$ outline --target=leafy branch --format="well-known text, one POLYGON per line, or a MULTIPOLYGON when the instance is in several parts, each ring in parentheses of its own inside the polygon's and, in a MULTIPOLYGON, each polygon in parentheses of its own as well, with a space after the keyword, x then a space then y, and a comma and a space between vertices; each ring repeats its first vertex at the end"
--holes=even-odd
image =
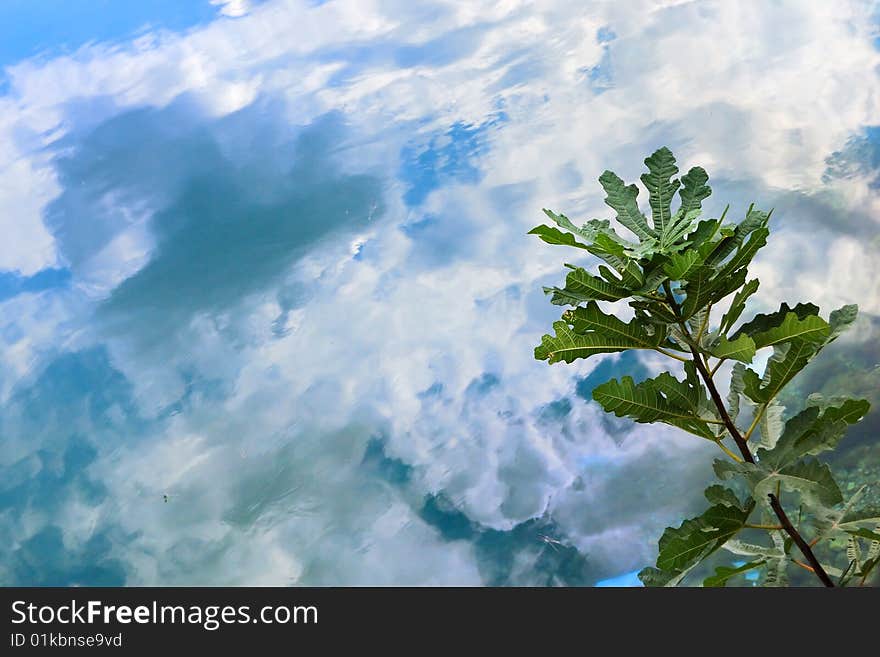
POLYGON ((653 351, 680 363, 685 379, 668 372, 638 383, 626 375, 595 387, 592 398, 608 412, 642 423, 663 422, 715 443, 728 458, 715 460, 715 474, 734 488, 712 485, 704 492, 711 505, 703 514, 663 533, 656 566, 644 569, 639 576, 648 586, 680 584, 707 557, 721 549, 758 558, 749 563, 719 568, 703 584, 716 587, 747 571, 758 570, 765 586, 787 584, 787 566, 794 563, 810 572, 826 587, 866 582, 880 561, 880 511, 858 510, 855 498, 845 503, 829 468, 814 457, 837 446, 849 425, 860 420, 870 408, 865 400, 811 397, 807 409, 783 422, 784 408, 776 400, 783 388, 827 345, 856 320, 857 306, 844 306, 823 320, 815 304, 801 303, 737 324, 760 284, 758 279, 747 280, 749 264, 768 239, 770 214, 750 206, 739 223, 725 223, 729 205, 719 219, 700 219, 702 203, 711 193, 706 172, 695 166, 677 180, 678 167, 670 150, 663 147, 644 160, 649 171, 640 178, 649 192, 650 219, 641 212, 637 200, 639 189, 606 170, 599 179, 618 225, 628 232, 621 236, 608 220, 594 219, 579 227, 564 215, 543 210, 556 226, 541 225, 529 231, 547 243, 577 248, 601 260, 597 275, 571 264, 563 287, 544 288, 554 304, 569 306, 535 350, 535 357, 552 364, 634 349, 653 351), (842 537, 848 540, 848 562, 843 569, 821 563, 814 550, 821 542, 842 537), (598 304, 626 301, 634 315, 627 323, 598 304), (715 380, 723 365, 733 363, 726 402, 715 380), (748 367, 762 348, 773 350, 762 373, 748 367), (764 544, 743 543, 737 536, 742 532, 767 532, 764 544), (783 502, 798 510, 796 522, 792 522, 783 502), (713 326, 712 313, 724 308, 718 326, 713 326), (744 432, 735 424, 741 415, 749 425, 744 432), (672 200, 677 192, 681 203, 673 213, 672 200), (806 563, 791 555, 795 546, 806 563), (723 443, 729 436, 736 451, 723 443), (860 541, 871 541, 863 551, 860 541))

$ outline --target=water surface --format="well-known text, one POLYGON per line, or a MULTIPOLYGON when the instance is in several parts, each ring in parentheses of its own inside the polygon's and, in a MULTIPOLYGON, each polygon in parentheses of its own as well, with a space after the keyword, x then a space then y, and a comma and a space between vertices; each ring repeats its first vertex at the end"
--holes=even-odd
MULTIPOLYGON (((581 220, 611 216, 596 179, 607 167, 635 181, 645 156, 663 144, 674 150, 682 168, 703 165, 715 191, 703 208, 716 217, 727 203, 739 218, 750 202, 775 210, 772 239, 752 268, 762 281, 756 311, 804 299, 829 310, 848 302, 861 304, 861 322, 800 384, 790 403, 819 388, 877 396, 880 299, 880 96, 876 6, 862 2, 461 2, 376 0, 152 3, 107 13, 99 0, 68 16, 52 2, 4 5, 0 77, 0 567, 0 583, 21 585, 502 584, 531 585, 633 583, 627 574, 653 561, 661 528, 698 509, 714 452, 693 436, 607 417, 589 400, 592 387, 615 375, 648 376, 666 365, 657 359, 628 355, 550 367, 533 359, 532 350, 560 312, 540 291, 562 280, 565 254, 525 235, 547 206, 581 220)), ((854 449, 877 433, 876 412, 849 437, 854 449)))

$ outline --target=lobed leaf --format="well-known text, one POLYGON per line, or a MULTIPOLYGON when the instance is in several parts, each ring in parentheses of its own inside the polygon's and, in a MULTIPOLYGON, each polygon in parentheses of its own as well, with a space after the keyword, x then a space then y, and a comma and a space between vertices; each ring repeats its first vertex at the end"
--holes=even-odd
POLYGON ((783 415, 786 408, 775 400, 771 400, 766 406, 764 412, 759 421, 758 426, 761 435, 760 446, 766 450, 770 450, 774 448, 778 442, 783 432, 784 428, 783 415))
POLYGON ((567 317, 573 326, 575 332, 581 334, 596 333, 619 338, 627 342, 631 348, 654 349, 659 345, 663 338, 663 334, 657 330, 649 331, 648 327, 635 318, 627 324, 614 315, 604 313, 593 300, 585 307, 580 307, 568 313, 567 317))
POLYGON ((719 566, 715 568, 715 574, 704 579, 703 582, 703 587, 724 587, 727 581, 734 577, 764 565, 765 561, 760 560, 744 564, 738 567, 719 566))
POLYGON ((803 319, 809 316, 817 316, 819 312, 819 307, 809 303, 799 303, 793 308, 789 308, 788 303, 782 303, 779 310, 773 313, 756 315, 752 320, 742 325, 733 336, 734 339, 742 334, 753 335, 767 332, 780 325, 784 321, 788 314, 793 312, 798 319, 803 319))
POLYGON ((714 484, 705 489, 704 495, 711 505, 716 505, 733 506, 742 510, 748 509, 748 504, 741 501, 735 493, 730 489, 720 485, 714 484))
POLYGON ((711 188, 706 184, 708 180, 708 175, 702 167, 697 166, 690 169, 687 174, 681 177, 681 181, 682 187, 679 192, 681 203, 680 210, 685 214, 692 211, 701 209, 701 204, 711 193, 711 188))
POLYGON ((809 459, 796 462, 777 471, 773 471, 754 485, 753 494, 756 499, 766 499, 767 495, 775 492, 778 484, 784 490, 800 494, 801 498, 805 504, 832 505, 842 502, 842 495, 828 466, 815 459, 809 459))
POLYGON ((757 455, 761 462, 771 468, 781 468, 806 455, 816 455, 824 451, 835 448, 845 434, 847 426, 860 420, 869 410, 870 404, 865 400, 841 399, 836 406, 809 406, 786 422, 784 429, 777 443, 770 449, 758 450, 757 455))
POLYGON ((732 341, 722 335, 718 343, 709 350, 710 354, 716 357, 750 363, 753 359, 756 353, 754 341, 748 335, 743 335, 732 341))
POLYGON ((761 227, 749 235, 747 241, 739 247, 733 257, 723 265, 716 275, 718 279, 722 280, 730 276, 735 272, 748 266, 758 250, 765 246, 769 231, 766 227, 761 227))
POLYGON ((594 388, 592 395, 594 400, 600 404, 606 412, 611 412, 620 417, 628 417, 639 423, 663 422, 710 440, 715 440, 715 435, 706 420, 715 420, 702 415, 702 411, 708 404, 702 386, 698 388, 687 382, 681 382, 668 373, 663 373, 657 377, 636 384, 631 377, 626 376, 619 380, 613 379, 594 388))
POLYGON ((549 287, 544 288, 545 293, 552 294, 551 302, 557 305, 577 305, 581 303, 595 300, 608 301, 616 301, 630 296, 630 291, 620 285, 609 282, 601 278, 592 275, 582 268, 570 266, 571 270, 566 277, 565 288, 549 287))
POLYGON ((731 329, 733 325, 739 318, 744 310, 746 299, 756 292, 759 286, 759 279, 753 279, 745 284, 737 293, 734 297, 728 310, 722 317, 720 324, 720 331, 725 334, 731 329))
POLYGON ((668 262, 662 267, 670 280, 680 280, 684 279, 697 267, 703 263, 697 250, 690 249, 680 254, 671 254, 668 262))
POLYGON ((744 284, 747 271, 743 268, 728 276, 722 277, 715 277, 715 271, 711 266, 701 265, 693 270, 686 280, 686 297, 681 306, 682 319, 688 319, 711 303, 716 303, 729 294, 740 288, 744 284))
POLYGON ((700 214, 700 210, 693 210, 686 213, 679 209, 671 218, 667 224, 659 240, 659 252, 665 254, 670 254, 680 251, 690 245, 685 237, 692 229, 700 214))
POLYGON ((542 344, 535 348, 534 355, 537 360, 547 360, 551 364, 562 361, 570 363, 577 359, 586 358, 601 353, 612 353, 634 348, 632 341, 620 336, 592 333, 584 335, 574 332, 565 321, 556 321, 553 325, 556 336, 546 335, 542 336, 542 344))
POLYGON ((810 343, 824 343, 830 335, 831 328, 828 323, 816 315, 809 315, 801 319, 793 312, 789 312, 778 326, 773 327, 761 332, 747 333, 740 333, 739 338, 749 334, 754 341, 755 348, 762 348, 796 340, 800 340, 810 343))
POLYGON ((788 585, 788 577, 787 572, 788 562, 785 549, 786 539, 781 530, 769 532, 775 548, 781 555, 772 557, 767 559, 761 581, 761 585, 765 587, 784 587, 788 585))
POLYGON ((842 501, 842 496, 828 466, 815 459, 801 460, 779 469, 769 468, 761 460, 757 464, 733 462, 717 459, 713 465, 716 475, 723 480, 738 477, 750 490, 755 500, 766 500, 769 494, 775 494, 778 486, 787 491, 800 494, 802 501, 808 505, 820 507, 832 506, 842 501))
POLYGON ((829 321, 831 328, 831 332, 828 341, 832 341, 844 331, 848 329, 853 324, 857 317, 858 313, 858 306, 855 304, 850 304, 842 307, 830 313, 829 321))
POLYGON ((733 506, 717 505, 711 507, 698 517, 684 521, 678 528, 667 527, 659 541, 659 552, 656 563, 656 568, 644 570, 638 574, 647 587, 665 579, 665 586, 672 582, 677 583, 695 566, 722 546, 742 529, 754 505, 752 502, 746 511, 733 506))
POLYGON ((641 180, 649 192, 649 203, 652 209, 652 218, 654 229, 662 234, 671 218, 671 203, 674 195, 681 183, 678 179, 670 180, 678 171, 675 159, 671 151, 666 147, 662 147, 644 160, 649 172, 641 175, 641 180))
POLYGON ((755 402, 766 403, 773 399, 785 385, 795 377, 817 353, 820 347, 815 344, 802 340, 797 340, 773 347, 774 352, 768 360, 764 375, 760 383, 760 387, 754 385, 758 375, 751 376, 747 373, 752 370, 747 371, 745 379, 745 393, 755 402))
POLYGON ((607 170, 600 176, 599 181, 606 193, 605 203, 617 212, 617 220, 634 234, 642 241, 650 241, 658 235, 648 224, 646 219, 639 209, 637 201, 638 187, 634 184, 628 186, 613 172, 607 170))
POLYGON ((706 259, 707 264, 714 266, 723 263, 735 250, 739 248, 751 233, 766 226, 770 215, 761 211, 754 210, 750 207, 743 221, 736 225, 731 234, 724 237, 716 244, 706 259))
POLYGON ((589 246, 577 241, 574 235, 546 225, 539 225, 530 230, 527 234, 536 234, 540 239, 549 244, 556 245, 562 245, 571 246, 583 249, 588 250, 589 246))
POLYGON ((732 369, 730 386, 727 398, 728 406, 728 415, 734 422, 737 418, 740 411, 740 400, 744 390, 744 378, 745 366, 740 363, 735 363, 732 369))

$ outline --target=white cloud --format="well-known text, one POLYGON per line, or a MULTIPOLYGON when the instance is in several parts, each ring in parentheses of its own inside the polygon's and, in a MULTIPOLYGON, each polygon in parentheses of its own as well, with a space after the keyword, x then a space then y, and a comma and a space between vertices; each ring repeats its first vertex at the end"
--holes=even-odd
MULTIPOLYGON (((591 371, 591 363, 550 367, 532 360, 531 350, 553 312, 537 291, 548 277, 561 277, 562 254, 523 236, 547 205, 575 217, 608 216, 594 178, 607 166, 634 180, 648 151, 669 140, 685 166, 702 163, 713 176, 739 181, 769 196, 821 187, 826 157, 862 128, 880 121, 874 71, 880 60, 868 37, 869 9, 858 3, 748 5, 722 2, 598 4, 490 2, 420 4, 339 0, 316 8, 305 2, 224 2, 221 11, 240 20, 220 21, 185 35, 164 34, 115 49, 95 45, 47 62, 24 62, 11 69, 12 93, 4 102, 0 157, 10 176, 0 183, 0 221, 10 237, 0 248, 0 267, 32 272, 59 260, 39 212, 60 189, 41 147, 78 127, 68 107, 74 99, 110 96, 119 111, 144 105, 160 107, 187 93, 214 119, 236 112, 263 95, 284 99, 283 114, 293 124, 307 124, 328 110, 340 109, 353 132, 343 146, 345 170, 377 172, 390 179, 385 213, 357 235, 365 258, 353 261, 349 240, 313 250, 284 279, 314 291, 308 302, 285 316, 286 337, 273 338, 272 323, 283 312, 276 283, 219 314, 203 313, 151 351, 124 335, 106 339, 115 365, 131 381, 141 414, 151 419, 187 390, 181 371, 223 384, 223 400, 198 399, 147 440, 110 452, 89 469, 111 490, 96 522, 117 523, 139 537, 119 552, 138 583, 476 583, 480 578, 468 543, 445 541, 415 513, 422 495, 442 492, 473 520, 501 530, 549 511, 568 539, 609 571, 635 568, 650 559, 660 527, 679 517, 708 457, 704 447, 669 430, 638 427, 623 439, 604 430, 595 407, 578 402, 562 425, 542 425, 535 415, 544 404, 573 393, 573 375, 591 371), (488 150, 472 157, 484 176, 478 185, 445 182, 415 211, 398 201, 407 183, 394 180, 402 145, 457 122, 479 125, 503 110, 504 124, 486 130, 488 150), (386 431, 386 452, 412 468, 412 479, 403 490, 378 483, 357 469, 372 430, 386 431), (457 250, 446 266, 428 258, 430 246, 399 231, 428 212, 440 217, 436 234, 457 250), (599 96, 586 79, 606 53, 595 32, 608 24, 618 36, 607 46, 613 86, 599 96), (396 48, 451 48, 449 57, 401 66, 396 48), (486 371, 499 381, 481 396, 466 391, 486 371), (474 41, 437 43, 455 30, 474 28, 474 41), (418 396, 437 381, 444 386, 436 400, 418 396), (558 174, 563 168, 586 180, 574 187, 558 174), (179 492, 170 504, 158 500, 167 488, 179 492)), ((848 267, 848 262, 876 262, 876 246, 845 234, 818 244, 789 217, 781 217, 783 231, 804 246, 756 263, 764 294, 787 301, 791 294, 821 297, 831 305, 858 299, 869 312, 880 312, 877 271, 848 267)), ((116 236, 85 267, 77 284, 105 292, 149 261, 154 239, 141 215, 118 224, 116 236)), ((851 180, 830 185, 859 203, 877 204, 865 181, 851 180)), ((88 536, 95 515, 77 506, 70 532, 88 536)), ((24 345, 3 355, 21 373, 35 365, 24 345)), ((58 333, 27 325, 29 340, 64 341, 58 333)), ((102 326, 85 324, 85 334, 98 341, 102 326)))
POLYGON ((246 15, 251 10, 251 3, 247 0, 210 0, 211 4, 221 7, 219 10, 221 14, 234 18, 238 18, 246 15))

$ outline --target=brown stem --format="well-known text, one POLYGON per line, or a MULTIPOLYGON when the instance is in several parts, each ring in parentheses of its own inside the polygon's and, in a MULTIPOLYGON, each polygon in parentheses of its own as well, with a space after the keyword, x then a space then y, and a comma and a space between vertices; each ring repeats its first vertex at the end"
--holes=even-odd
POLYGON ((769 493, 770 504, 786 531, 798 547, 811 566, 816 575, 826 587, 834 587, 835 585, 816 558, 812 550, 803 538, 790 522, 776 495, 769 493))
MULTIPOLYGON (((747 443, 729 416, 725 405, 699 353, 694 345, 690 345, 694 364, 705 384, 726 428, 733 438, 745 461, 754 465, 755 461, 747 443)), ((810 546, 803 538, 789 520, 776 495, 769 494, 771 507, 785 530, 798 547, 813 569, 816 575, 826 587, 834 587, 834 584, 814 554, 810 546)), ((664 285, 668 303, 676 317, 681 318, 680 309, 671 291, 671 287, 667 281, 664 285)), ((679 324, 687 335, 687 328, 683 320, 679 319, 679 324)))
POLYGON ((717 389, 700 356, 695 347, 690 346, 693 357, 693 361, 705 384, 726 428, 733 438, 745 461, 754 464, 755 460, 745 440, 734 424, 728 413, 725 405, 717 389))

